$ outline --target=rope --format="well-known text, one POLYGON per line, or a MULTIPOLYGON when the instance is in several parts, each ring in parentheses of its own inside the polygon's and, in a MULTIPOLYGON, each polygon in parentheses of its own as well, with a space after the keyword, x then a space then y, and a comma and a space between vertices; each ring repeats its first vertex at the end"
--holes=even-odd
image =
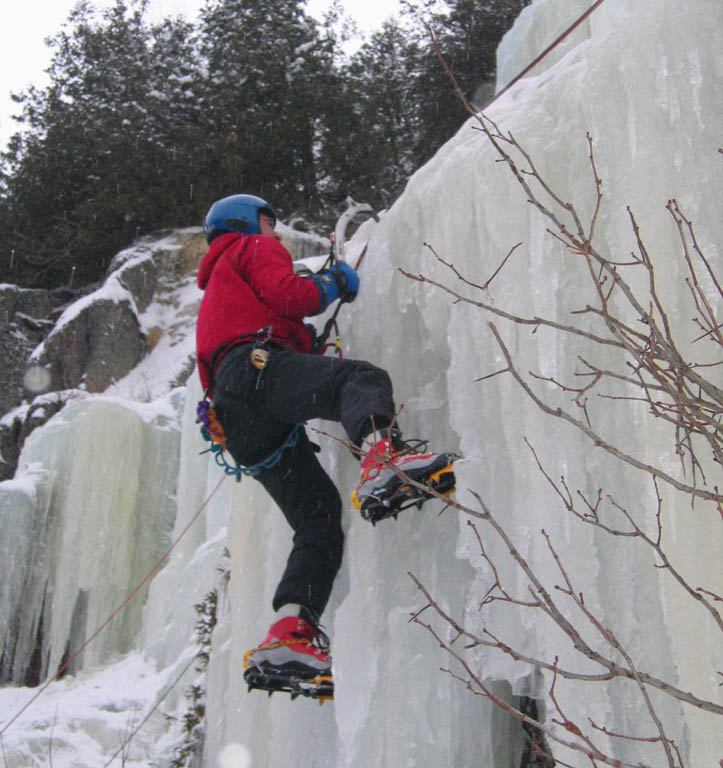
POLYGON ((195 654, 177 677, 166 690, 158 699, 145 717, 121 745, 108 761, 104 764, 103 768, 108 768, 115 759, 131 742, 160 705, 180 681, 193 664, 198 658, 198 654, 195 654))
POLYGON ((242 475, 257 477, 261 472, 272 468, 279 462, 284 451, 297 445, 304 423, 296 424, 282 445, 266 458, 251 466, 243 466, 236 463, 235 467, 228 463, 224 455, 225 441, 221 442, 214 438, 207 428, 202 427, 201 432, 205 440, 212 442, 208 449, 201 451, 201 455, 209 452, 213 453, 216 464, 224 470, 224 474, 236 477, 237 482, 240 482, 242 475))
POLYGON ((208 505, 220 487, 226 476, 223 476, 176 539, 137 585, 111 614, 106 620, 58 670, 54 675, 45 682, 33 696, 0 730, 0 738, 14 723, 47 689, 72 663, 108 626, 111 622, 153 576, 208 505))
POLYGON ((604 2, 604 0, 596 0, 590 8, 586 11, 554 41, 516 76, 483 107, 480 111, 484 111, 489 107, 521 79, 542 60, 555 48, 604 2))

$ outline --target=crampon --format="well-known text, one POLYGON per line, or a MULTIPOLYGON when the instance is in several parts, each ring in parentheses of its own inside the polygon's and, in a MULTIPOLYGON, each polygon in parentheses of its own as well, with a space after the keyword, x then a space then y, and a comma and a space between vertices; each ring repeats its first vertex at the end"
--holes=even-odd
POLYGON ((317 675, 308 679, 301 678, 290 673, 267 667, 263 668, 251 666, 244 670, 244 679, 248 686, 249 691, 256 689, 266 691, 271 695, 275 692, 288 692, 293 700, 300 696, 308 697, 318 700, 320 704, 333 699, 334 687, 331 675, 317 675))
POLYGON ((379 489, 359 503, 358 497, 352 500, 358 507, 363 518, 374 524, 389 517, 396 518, 401 511, 412 507, 421 508, 427 499, 436 498, 435 493, 448 497, 454 492, 456 485, 454 470, 454 461, 460 457, 452 453, 439 454, 433 466, 425 468, 424 474, 412 470, 407 473, 410 479, 429 487, 434 494, 405 482, 400 478, 396 478, 399 482, 392 482, 379 489))

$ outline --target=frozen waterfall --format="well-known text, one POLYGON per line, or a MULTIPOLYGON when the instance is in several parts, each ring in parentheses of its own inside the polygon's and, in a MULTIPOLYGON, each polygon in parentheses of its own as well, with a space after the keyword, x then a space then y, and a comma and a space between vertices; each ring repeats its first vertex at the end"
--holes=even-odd
MULTIPOLYGON (((467 670, 409 617, 428 602, 408 573, 424 584, 439 608, 479 637, 497 639, 521 655, 588 675, 599 672, 542 613, 502 600, 479 606, 497 578, 520 600, 530 596, 528 578, 485 522, 434 502, 371 528, 347 503, 345 559, 323 622, 332 640, 336 699, 326 705, 246 691, 242 678, 242 654, 262 638, 272 618, 271 599, 286 560, 292 534, 258 483, 226 479, 139 600, 81 657, 70 675, 53 684, 2 736, 7 767, 46 764, 51 741, 55 768, 105 765, 139 724, 123 756, 125 766, 168 766, 182 735, 189 685, 204 687, 206 712, 200 766, 234 765, 231 744, 262 768, 400 766, 517 768, 523 761, 524 728, 497 705, 465 688, 471 672, 505 703, 537 706, 537 717, 552 732, 546 742, 561 764, 584 766, 591 761, 551 738, 573 740, 572 730, 556 722, 596 723, 595 743, 625 765, 668 765, 659 742, 615 738, 614 734, 655 737, 652 708, 687 768, 716 765, 723 755, 720 716, 647 687, 650 709, 635 682, 556 679, 554 691, 560 712, 549 697, 553 673, 482 643, 472 647, 430 607, 420 617, 469 665, 467 670), (198 608, 212 591, 218 598, 208 669, 196 670, 198 608)), ((573 495, 611 495, 653 535, 661 503, 665 552, 692 587, 721 595, 721 516, 711 501, 690 499, 660 481, 658 499, 649 478, 603 451, 553 411, 574 408, 574 396, 553 383, 576 383, 581 357, 604 371, 619 365, 619 354, 549 327, 516 325, 493 311, 568 324, 573 312, 597 303, 583 260, 565 250, 472 118, 410 182, 380 223, 364 223, 351 243, 349 261, 369 241, 358 299, 339 314, 344 356, 370 360, 390 370, 405 436, 426 438, 434 449, 459 451, 457 499, 476 510, 478 493, 521 555, 561 604, 564 581, 542 529, 588 609, 644 672, 720 707, 721 633, 714 620, 636 540, 607 534, 570 514, 551 485, 563 476, 573 495), (491 320, 519 369, 554 413, 545 415, 508 372, 491 320), (493 310, 457 301, 444 289, 406 277, 400 270, 438 283, 493 310), (486 283, 516 243, 521 243, 484 292, 472 287, 486 283)), ((708 367, 720 363, 713 347, 694 341, 696 307, 686 288, 680 237, 665 204, 674 197, 694 224, 700 248, 720 274, 723 7, 718 0, 662 0, 652 3, 607 0, 561 47, 491 107, 489 117, 528 151, 542 177, 588 221, 597 201, 585 134, 590 133, 603 196, 594 239, 597 249, 624 263, 637 246, 626 206, 631 207, 656 269, 657 287, 684 352, 708 367)), ((193 408, 202 393, 195 374, 186 387, 145 405, 117 396, 94 396, 71 404, 31 436, 17 478, 0 485, 4 678, 19 681, 34 652, 39 676, 52 673, 67 652, 103 620, 203 506, 221 478, 199 435, 193 408)), ((625 400, 588 397, 589 421, 605 439, 685 483, 672 428, 652 418, 622 381, 608 393, 625 400)), ((499 79, 503 85, 590 4, 588 0, 537 0, 524 11, 499 48, 499 79)), ((319 422, 308 427, 345 499, 358 478, 358 466, 340 442, 340 426, 319 422)), ((0 729, 35 692, 28 687, 0 688, 0 729)), ((592 649, 610 653, 610 646, 569 601, 567 613, 592 649)), ((700 453, 707 488, 722 484, 720 466, 700 453)), ((579 321, 591 334, 604 331, 602 322, 584 314, 579 321)), ((721 319, 721 299, 711 290, 712 311, 721 319)), ((720 368, 707 367, 708 377, 720 388, 720 368)), ((711 277, 700 276, 704 289, 715 289, 711 277)))

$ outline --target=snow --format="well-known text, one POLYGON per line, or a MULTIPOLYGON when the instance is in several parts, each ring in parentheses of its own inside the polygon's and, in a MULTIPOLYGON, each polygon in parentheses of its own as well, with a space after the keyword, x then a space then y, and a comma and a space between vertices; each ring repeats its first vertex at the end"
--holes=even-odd
MULTIPOLYGON (((51 753, 53 765, 68 766, 83 764, 99 766, 115 765, 146 766, 145 752, 154 742, 172 752, 172 744, 163 737, 167 727, 164 717, 171 702, 167 695, 127 749, 118 756, 119 748, 150 710, 169 689, 175 695, 193 682, 194 667, 187 668, 189 659, 179 659, 177 665, 158 671, 151 661, 138 654, 130 654, 116 664, 89 673, 83 672, 55 683, 32 706, 32 716, 19 720, 11 742, 4 738, 4 765, 46 765, 51 753), (174 688, 170 687, 185 669, 184 674, 174 688)), ((3 689, 3 712, 19 711, 37 691, 21 687, 3 689)))
POLYGON ((56 404, 71 399, 80 398, 84 398, 88 396, 86 391, 78 389, 57 391, 39 395, 34 398, 31 403, 24 403, 4 414, 0 420, 0 425, 9 426, 17 419, 23 422, 28 412, 33 408, 39 406, 56 404))
MULTIPOLYGON (((116 303, 126 302, 130 304, 133 310, 136 311, 135 302, 130 292, 120 282, 117 275, 113 273, 104 283, 102 287, 70 305, 61 315, 47 339, 58 333, 62 327, 68 324, 90 306, 98 301, 107 300, 116 303)), ((30 357, 30 361, 40 359, 46 343, 42 342, 32 353, 30 357)))
POLYGON ((158 292, 155 299, 139 317, 140 329, 147 334, 154 330, 159 333, 158 341, 148 355, 128 374, 109 388, 107 392, 120 394, 131 399, 152 401, 164 394, 181 376, 195 358, 195 318, 202 294, 196 286, 194 275, 186 277, 180 284, 175 284, 171 290, 158 292))
MULTIPOLYGON (((465 674, 428 633, 408 619, 426 603, 407 573, 414 573, 446 611, 479 635, 486 628, 524 653, 589 672, 554 625, 502 601, 478 610, 494 575, 465 516, 436 502, 372 528, 346 503, 344 563, 323 621, 332 641, 336 690, 333 704, 247 694, 242 679, 242 655, 262 638, 272 618, 271 599, 288 553, 292 534, 257 482, 227 480, 209 458, 195 422, 195 405, 202 395, 195 374, 184 389, 170 389, 191 351, 196 290, 188 279, 175 284, 139 318, 143 329, 162 327, 162 340, 138 368, 106 394, 71 403, 29 438, 16 479, 0 485, 3 644, 16 632, 20 657, 28 659, 46 592, 42 664, 49 671, 111 613, 174 541, 179 543, 134 604, 87 650, 70 675, 53 683, 2 735, 5 765, 44 764, 51 749, 55 768, 102 766, 153 709, 129 747, 125 766, 167 765, 180 740, 186 688, 200 679, 207 690, 203 766, 518 766, 522 744, 520 727, 441 668, 465 674), (206 676, 188 666, 196 652, 196 605, 214 588, 218 593, 218 619, 206 676), (12 624, 26 604, 22 628, 12 624), (84 605, 86 622, 72 621, 84 605)), ((561 578, 540 531, 544 528, 588 605, 646 670, 719 702, 720 643, 711 617, 689 605, 649 552, 621 538, 611 539, 567 515, 524 441, 533 446, 550 475, 593 497, 601 487, 632 508, 656 508, 650 486, 566 424, 541 414, 508 374, 480 380, 506 366, 487 324, 492 319, 521 370, 572 382, 579 355, 590 354, 583 341, 542 328, 533 333, 402 275, 421 273, 502 311, 560 319, 592 301, 583 267, 545 233, 546 225, 470 120, 413 179, 381 221, 362 224, 349 249, 355 255, 369 239, 358 299, 339 314, 344 356, 370 359, 391 372, 404 434, 465 455, 457 465, 458 500, 475 507, 474 490, 504 524, 518 549, 553 591, 561 578), (517 242, 523 242, 485 293, 475 292, 435 259, 427 243, 473 282, 484 283, 517 242)), ((680 244, 664 203, 675 196, 695 223, 698 238, 711 263, 720 267, 721 230, 719 168, 721 5, 711 0, 633 4, 607 0, 561 48, 494 105, 489 116, 522 141, 549 182, 588 216, 595 202, 585 132, 592 135, 605 198, 595 237, 599 248, 625 257, 635 246, 625 206, 634 211, 650 253, 663 264, 658 286, 686 349, 705 356, 685 333, 696 308, 678 288, 680 244)), ((709 503, 684 504, 672 490, 662 487, 666 546, 680 570, 704 588, 720 592, 720 517, 709 503)), ((567 715, 619 732, 655 732, 635 688, 622 685, 559 682, 555 691, 567 715)), ((505 82, 589 5, 582 0, 538 0, 523 13, 500 47, 500 84, 505 82)), ((651 424, 640 404, 590 402, 591 416, 608 438, 678 474, 667 429, 651 424)), ((658 712, 688 766, 713 766, 721 755, 720 729, 710 715, 651 692, 658 712)), ((481 645, 465 650, 461 639, 454 646, 497 695, 545 699, 551 676, 481 645)), ((324 463, 346 498, 358 479, 358 466, 341 444, 338 424, 310 424, 324 463)), ((503 580, 517 594, 527 594, 527 581, 488 528, 477 526, 503 580)), ((626 764, 662 764, 655 745, 598 736, 602 744, 626 764)), ((38 690, 8 686, 0 691, 0 729, 38 690)), ((540 381, 537 391, 555 405, 570 407, 553 386, 540 381)), ((424 615, 448 642, 455 634, 427 610, 424 615)), ((562 749, 558 759, 575 766, 589 763, 562 749)), ((613 366, 614 352, 596 352, 595 363, 613 366)), ((598 634, 581 630, 594 647, 605 646, 598 634)), ((704 458, 710 482, 721 471, 704 458)))

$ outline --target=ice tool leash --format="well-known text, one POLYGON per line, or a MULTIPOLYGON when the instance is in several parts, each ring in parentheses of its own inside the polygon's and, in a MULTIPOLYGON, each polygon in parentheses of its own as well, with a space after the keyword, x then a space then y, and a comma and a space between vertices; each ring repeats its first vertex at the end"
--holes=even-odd
MULTIPOLYGON (((322 356, 326 350, 333 346, 336 355, 342 358, 341 341, 337 319, 341 306, 349 300, 342 298, 337 305, 333 314, 326 322, 322 331, 318 336, 316 340, 316 346, 322 356), (329 343, 328 340, 332 330, 335 330, 336 336, 334 344, 329 343)), ((364 247, 360 256, 355 266, 355 271, 358 271, 360 265, 367 251, 368 241, 364 247)), ((332 250, 330 256, 332 265, 335 261, 334 254, 334 241, 332 238, 332 250)))

